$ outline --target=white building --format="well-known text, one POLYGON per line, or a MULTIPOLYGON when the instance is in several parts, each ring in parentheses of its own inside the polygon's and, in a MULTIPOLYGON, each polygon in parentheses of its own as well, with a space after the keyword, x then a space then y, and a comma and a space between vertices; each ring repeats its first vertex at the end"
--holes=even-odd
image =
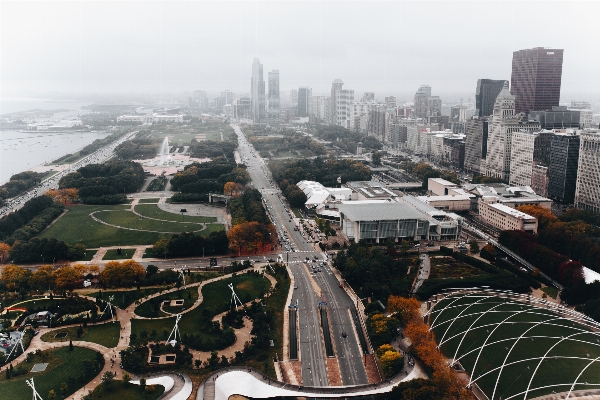
POLYGON ((450 189, 457 189, 458 185, 452 182, 445 180, 441 178, 428 178, 428 191, 432 192, 435 195, 441 196, 448 195, 450 189))
POLYGON ((485 165, 485 175, 498 178, 508 181, 510 180, 510 168, 512 141, 513 133, 523 130, 528 131, 540 131, 540 126, 539 122, 521 121, 515 113, 515 97, 509 91, 507 82, 505 82, 504 87, 496 99, 491 123, 489 126, 489 131, 487 145, 487 155, 485 165))
POLYGON ((352 104, 354 100, 354 91, 352 90, 342 89, 344 82, 337 78, 332 84, 329 112, 330 124, 344 127, 350 129, 353 123, 352 104))
POLYGON ((329 188, 325 187, 319 182, 303 180, 297 183, 297 186, 304 192, 307 197, 307 201, 305 204, 306 209, 310 211, 315 209, 320 205, 329 201, 344 200, 350 200, 352 197, 352 190, 348 188, 329 188))
POLYGON ((600 130, 589 130, 587 131, 582 131, 580 135, 579 161, 577 173, 576 190, 574 204, 576 208, 593 211, 594 212, 600 212, 600 130))
POLYGON ((132 115, 124 115, 117 117, 117 122, 136 122, 140 123, 144 125, 150 125, 154 123, 167 122, 179 123, 183 123, 183 114, 160 114, 152 113, 154 114, 132 115))
POLYGON ((534 146, 534 142, 538 132, 519 131, 512 134, 510 158, 510 185, 516 185, 529 186, 531 183, 533 164, 534 146))
POLYGON ((500 203, 494 202, 494 199, 490 199, 490 203, 485 201, 479 204, 479 215, 487 222, 501 230, 519 230, 535 234, 537 231, 538 223, 537 218, 500 203))

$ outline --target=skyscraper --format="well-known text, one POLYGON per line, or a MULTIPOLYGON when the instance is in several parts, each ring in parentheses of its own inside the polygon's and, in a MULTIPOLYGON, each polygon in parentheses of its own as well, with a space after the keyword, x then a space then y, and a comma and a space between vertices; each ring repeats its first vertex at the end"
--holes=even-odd
POLYGON ((352 105, 354 98, 354 90, 343 90, 343 80, 335 79, 332 84, 329 110, 330 124, 335 125, 342 126, 349 129, 351 127, 352 111, 352 105))
POLYGON ((431 95, 431 87, 427 85, 421 85, 421 86, 416 93, 414 97, 414 116, 418 118, 427 118, 428 114, 428 100, 431 95))
POLYGON ((256 123, 264 122, 265 118, 265 83, 263 79, 263 67, 258 58, 255 58, 252 67, 251 90, 250 89, 251 99, 252 120, 256 123))
POLYGON ((269 117, 274 118, 272 117, 278 118, 280 111, 280 102, 279 79, 279 70, 274 70, 268 73, 268 113, 269 117))
POLYGON ((598 213, 600 210, 600 131, 596 130, 587 130, 581 133, 580 137, 579 160, 577 172, 576 189, 574 204, 576 208, 592 211, 598 213))
POLYGON ((297 117, 309 117, 312 113, 312 89, 308 87, 300 87, 298 91, 298 100, 297 117))
POLYGON ((559 105, 562 69, 563 49, 550 49, 538 47, 531 49, 521 50, 513 52, 511 83, 511 92, 515 97, 515 110, 517 114, 523 112, 527 114, 531 111, 549 110, 559 105))
POLYGON ((562 202, 571 203, 574 201, 577 179, 577 174, 579 158, 580 136, 574 133, 556 133, 552 135, 551 143, 550 160, 548 168, 548 183, 547 194, 550 198, 562 202))
POLYGON ((504 84, 509 82, 504 80, 478 79, 476 91, 476 117, 492 116, 494 105, 496 98, 502 89, 504 84))

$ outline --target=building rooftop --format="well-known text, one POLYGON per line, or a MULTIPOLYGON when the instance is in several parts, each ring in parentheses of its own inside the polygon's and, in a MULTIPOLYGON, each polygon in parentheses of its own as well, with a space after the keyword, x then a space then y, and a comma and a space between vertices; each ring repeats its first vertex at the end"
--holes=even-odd
POLYGON ((415 219, 429 219, 424 215, 409 205, 396 202, 363 203, 355 202, 352 203, 348 202, 343 204, 338 205, 338 210, 348 218, 353 221, 371 221, 392 220, 415 219))
POLYGON ((459 186, 451 182, 441 178, 430 178, 428 179, 436 183, 446 186, 459 186))
POLYGON ((364 196, 368 198, 395 197, 398 195, 385 187, 382 183, 375 181, 354 181, 352 182, 347 182, 346 186, 354 191, 359 192, 364 196))
POLYGON ((502 204, 500 203, 492 203, 494 204, 489 204, 490 207, 497 209, 497 210, 513 216, 514 217, 522 219, 535 220, 536 218, 527 214, 510 207, 502 204))

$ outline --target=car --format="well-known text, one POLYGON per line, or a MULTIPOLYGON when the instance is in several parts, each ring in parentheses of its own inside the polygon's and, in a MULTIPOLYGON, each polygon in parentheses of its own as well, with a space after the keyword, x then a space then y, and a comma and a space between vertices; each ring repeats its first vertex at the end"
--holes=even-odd
POLYGON ((295 291, 297 288, 298 290, 298 286, 294 286, 295 291))
POLYGON ((420 247, 421 245, 422 244, 418 243, 413 246, 415 247, 420 247))
POLYGON ((347 337, 347 333, 345 332, 346 331, 342 332, 342 337, 345 338, 347 337))
POLYGON ((339 287, 339 288, 343 288, 343 286, 340 282, 339 287))

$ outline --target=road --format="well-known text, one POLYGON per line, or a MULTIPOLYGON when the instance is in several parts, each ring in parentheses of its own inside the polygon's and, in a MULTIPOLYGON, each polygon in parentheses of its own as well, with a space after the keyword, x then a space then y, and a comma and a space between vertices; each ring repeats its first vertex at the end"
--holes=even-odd
POLYGON ((239 147, 238 151, 243 162, 247 165, 254 187, 262 193, 269 214, 276 228, 284 251, 287 244, 290 250, 283 253, 283 261, 289 262, 297 287, 294 291, 293 301, 298 303, 298 318, 300 342, 299 350, 302 367, 303 386, 328 386, 325 364, 325 351, 319 322, 318 305, 322 302, 327 302, 331 327, 342 379, 343 385, 355 385, 368 383, 358 339, 354 334, 354 330, 349 310, 355 306, 345 291, 339 288, 339 283, 328 266, 327 254, 315 250, 314 243, 309 243, 299 230, 294 230, 297 226, 289 208, 284 204, 281 193, 275 186, 269 170, 262 159, 247 140, 237 125, 232 125, 238 136, 239 147), (313 273, 308 265, 318 265, 313 273), (348 337, 342 338, 342 332, 346 332, 348 337))
POLYGON ((123 142, 132 138, 138 132, 136 131, 124 135, 119 139, 101 148, 72 164, 68 168, 46 179, 39 184, 25 192, 14 198, 7 200, 6 205, 0 208, 0 216, 6 215, 21 208, 28 200, 42 195, 49 190, 54 189, 58 189, 58 185, 61 178, 66 175, 75 171, 80 168, 89 164, 102 163, 106 161, 114 156, 114 149, 123 142))

